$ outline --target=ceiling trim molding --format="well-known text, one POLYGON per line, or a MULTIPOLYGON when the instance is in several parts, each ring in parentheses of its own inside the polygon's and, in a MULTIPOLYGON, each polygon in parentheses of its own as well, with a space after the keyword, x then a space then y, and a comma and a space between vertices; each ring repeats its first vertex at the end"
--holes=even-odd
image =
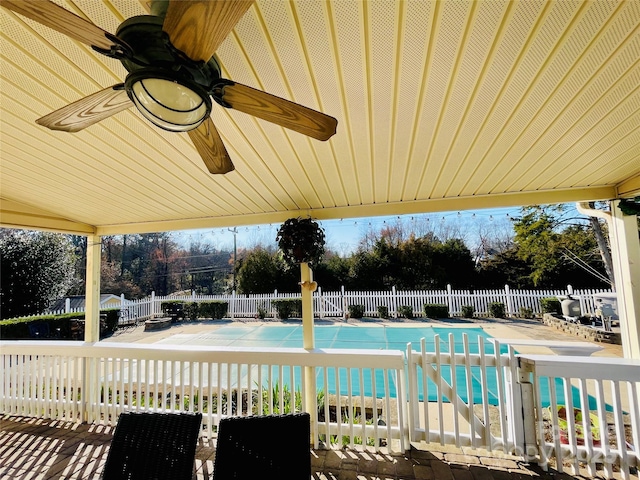
POLYGON ((80 235, 91 235, 95 233, 96 227, 83 223, 70 220, 44 210, 33 207, 11 200, 0 198, 0 227, 5 228, 11 228, 37 230, 80 235))
POLYGON ((603 187, 581 188, 562 190, 551 190, 522 193, 488 194, 475 196, 400 202, 315 209, 304 209, 251 215, 187 219, 153 222, 145 222, 122 225, 111 225, 99 226, 96 231, 97 235, 111 235, 214 228, 280 223, 289 218, 300 216, 322 220, 427 213, 449 211, 510 207, 540 204, 573 203, 580 201, 610 200, 616 197, 616 187, 603 187))
POLYGON ((631 197, 640 196, 640 175, 633 177, 618 185, 617 190, 618 197, 631 197))

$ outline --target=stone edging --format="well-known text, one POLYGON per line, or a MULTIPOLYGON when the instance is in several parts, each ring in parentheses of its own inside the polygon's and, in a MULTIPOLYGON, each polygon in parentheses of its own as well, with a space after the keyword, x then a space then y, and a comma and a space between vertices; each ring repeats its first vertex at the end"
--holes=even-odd
POLYGON ((595 329, 588 326, 568 322, 551 314, 545 313, 542 320, 544 324, 551 326, 564 332, 570 334, 585 338, 588 341, 615 344, 622 344, 620 333, 610 332, 600 329, 595 329))

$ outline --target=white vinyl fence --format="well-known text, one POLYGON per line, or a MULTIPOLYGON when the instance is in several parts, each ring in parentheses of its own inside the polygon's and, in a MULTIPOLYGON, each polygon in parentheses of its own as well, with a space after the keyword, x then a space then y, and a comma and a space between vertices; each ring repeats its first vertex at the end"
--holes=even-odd
MULTIPOLYGON (((510 316, 519 315, 522 307, 528 309, 534 314, 542 314, 540 299, 548 297, 563 297, 570 295, 579 301, 583 315, 595 314, 596 308, 594 294, 612 291, 599 289, 574 290, 570 285, 564 290, 513 290, 507 284, 504 289, 486 290, 454 290, 449 286, 443 290, 401 291, 394 288, 387 291, 347 291, 343 288, 339 291, 324 291, 320 288, 313 294, 314 306, 314 313, 318 318, 337 317, 346 318, 349 305, 363 305, 365 316, 378 317, 378 306, 387 307, 389 314, 395 317, 399 307, 412 306, 415 316, 421 316, 425 304, 439 304, 447 306, 450 316, 461 316, 463 306, 472 306, 477 317, 489 315, 489 305, 493 302, 502 302, 505 306, 506 314, 510 316)), ((229 302, 228 316, 232 318, 248 318, 258 316, 260 308, 270 317, 275 316, 275 310, 271 304, 271 300, 289 298, 301 298, 301 293, 281 293, 277 291, 269 294, 197 295, 154 297, 154 312, 160 315, 162 302, 176 300, 187 302, 218 301, 229 302)))
MULTIPOLYGON (((323 291, 320 287, 313 293, 314 315, 319 318, 341 317, 347 319, 349 305, 363 305, 365 317, 378 317, 378 306, 386 307, 391 317, 397 316, 398 308, 405 306, 413 307, 414 316, 421 317, 425 304, 434 304, 447 305, 450 317, 461 316, 463 306, 473 306, 476 318, 489 315, 489 305, 493 302, 504 303, 507 316, 519 316, 522 307, 537 315, 542 314, 540 299, 548 297, 564 297, 570 295, 579 301, 583 315, 593 315, 596 311, 595 293, 614 293, 610 290, 598 289, 586 289, 574 290, 569 284, 565 290, 515 290, 506 285, 504 289, 484 290, 454 290, 449 286, 443 290, 402 291, 394 287, 387 291, 347 291, 343 288, 339 291, 323 291)), ((277 316, 271 302, 278 299, 301 298, 300 292, 282 293, 276 291, 268 294, 239 294, 235 293, 220 295, 182 295, 156 296, 154 292, 148 297, 138 300, 126 300, 122 294, 120 306, 114 307, 122 309, 119 323, 124 325, 162 315, 162 303, 169 301, 193 302, 222 301, 228 303, 228 318, 257 318, 261 311, 266 313, 268 319, 277 316)), ((84 312, 83 308, 72 309, 68 307, 64 310, 45 312, 49 314, 84 312)))

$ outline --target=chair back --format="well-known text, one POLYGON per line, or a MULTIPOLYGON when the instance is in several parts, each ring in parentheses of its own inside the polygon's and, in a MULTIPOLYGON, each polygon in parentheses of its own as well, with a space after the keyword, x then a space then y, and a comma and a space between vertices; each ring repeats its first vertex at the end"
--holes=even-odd
POLYGON ((213 480, 268 478, 294 480, 309 480, 311 475, 310 432, 310 417, 308 413, 296 413, 294 414, 239 417, 228 417, 220 421, 214 465, 213 480))
POLYGON ((127 412, 120 415, 102 475, 104 480, 191 480, 194 473, 195 454, 201 427, 202 413, 169 413, 127 412))

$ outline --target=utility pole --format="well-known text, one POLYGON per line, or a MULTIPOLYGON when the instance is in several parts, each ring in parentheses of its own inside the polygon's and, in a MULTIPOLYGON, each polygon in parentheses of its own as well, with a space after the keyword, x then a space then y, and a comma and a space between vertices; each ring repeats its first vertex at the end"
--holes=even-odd
POLYGON ((238 231, 236 226, 233 229, 229 228, 228 229, 232 234, 233 232, 234 240, 233 265, 233 292, 237 291, 236 290, 236 266, 237 246, 236 239, 238 231))

